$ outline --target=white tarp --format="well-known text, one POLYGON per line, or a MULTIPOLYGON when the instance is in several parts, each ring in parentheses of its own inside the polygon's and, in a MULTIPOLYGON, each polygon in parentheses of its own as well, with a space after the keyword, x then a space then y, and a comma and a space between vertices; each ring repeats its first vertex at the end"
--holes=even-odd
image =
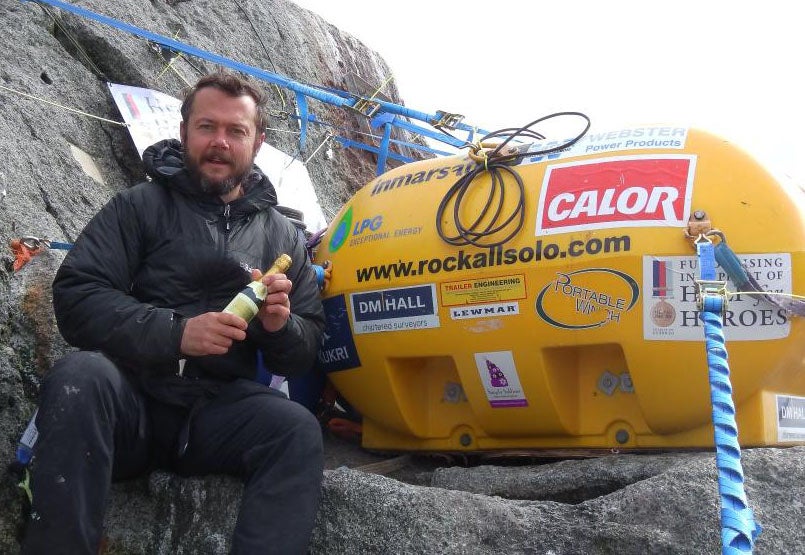
MULTIPOLYGON (((174 138, 179 139, 180 112, 181 100, 154 90, 111 83, 107 83, 124 121, 129 125, 129 132, 141 157, 147 147, 163 139, 174 138)), ((279 204, 302 211, 308 231, 315 232, 324 228, 327 224, 307 170, 303 163, 264 142, 254 161, 268 177, 276 188, 279 204)))

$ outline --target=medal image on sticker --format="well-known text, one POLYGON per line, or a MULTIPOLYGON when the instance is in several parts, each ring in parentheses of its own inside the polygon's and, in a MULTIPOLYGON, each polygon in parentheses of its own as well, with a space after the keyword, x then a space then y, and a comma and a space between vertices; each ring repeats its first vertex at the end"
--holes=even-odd
POLYGON ((650 309, 650 316, 653 323, 657 326, 663 328, 672 325, 676 318, 676 311, 673 306, 665 299, 673 297, 673 273, 669 264, 664 260, 657 259, 652 261, 652 295, 653 303, 650 309))

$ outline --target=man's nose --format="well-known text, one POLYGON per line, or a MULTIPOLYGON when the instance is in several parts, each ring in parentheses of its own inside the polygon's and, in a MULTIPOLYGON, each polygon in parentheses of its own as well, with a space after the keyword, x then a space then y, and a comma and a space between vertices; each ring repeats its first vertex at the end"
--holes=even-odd
POLYGON ((225 131, 216 132, 212 140, 212 146, 217 148, 228 149, 229 145, 226 135, 225 131))

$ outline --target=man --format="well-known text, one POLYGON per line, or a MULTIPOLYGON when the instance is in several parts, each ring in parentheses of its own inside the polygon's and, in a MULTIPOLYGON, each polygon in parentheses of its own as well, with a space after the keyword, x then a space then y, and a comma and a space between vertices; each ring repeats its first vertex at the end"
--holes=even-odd
POLYGON ((258 90, 237 76, 220 72, 203 78, 188 93, 182 106, 181 141, 165 140, 147 149, 143 159, 152 182, 142 183, 115 196, 87 225, 59 269, 52 288, 58 327, 67 341, 81 349, 59 361, 44 379, 37 422, 40 433, 31 469, 32 513, 22 553, 97 553, 111 480, 137 476, 159 465, 183 474, 227 473, 243 477, 245 487, 232 542, 232 553, 305 553, 319 502, 323 459, 320 426, 308 410, 254 380, 259 355, 270 373, 288 376, 302 375, 313 366, 325 320, 314 275, 298 230, 273 208, 277 201, 273 186, 252 162, 265 137, 264 98, 258 90), (267 269, 281 252, 292 256, 289 273, 263 277, 269 295, 251 323, 221 310, 260 270, 267 269))

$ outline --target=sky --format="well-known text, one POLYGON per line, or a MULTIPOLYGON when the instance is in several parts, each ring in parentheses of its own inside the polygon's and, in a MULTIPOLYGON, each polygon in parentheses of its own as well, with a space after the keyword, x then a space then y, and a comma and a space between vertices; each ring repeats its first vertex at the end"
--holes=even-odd
POLYGON ((593 131, 613 130, 634 125, 663 123, 693 127, 714 133, 740 146, 779 178, 805 186, 805 59, 805 34, 801 30, 803 8, 786 0, 753 1, 681 0, 660 2, 624 0, 557 0, 549 3, 536 0, 408 0, 392 3, 363 0, 292 0, 364 42, 386 59, 406 106, 429 113, 441 110, 465 115, 465 122, 490 130, 521 126, 556 111, 581 111, 591 118, 593 131))

